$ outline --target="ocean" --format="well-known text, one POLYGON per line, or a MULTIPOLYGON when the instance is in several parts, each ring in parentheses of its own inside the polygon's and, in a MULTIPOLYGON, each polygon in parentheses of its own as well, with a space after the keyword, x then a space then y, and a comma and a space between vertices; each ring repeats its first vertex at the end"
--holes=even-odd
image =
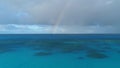
POLYGON ((0 37, 0 68, 120 68, 120 35, 118 34, 1 34, 0 37))

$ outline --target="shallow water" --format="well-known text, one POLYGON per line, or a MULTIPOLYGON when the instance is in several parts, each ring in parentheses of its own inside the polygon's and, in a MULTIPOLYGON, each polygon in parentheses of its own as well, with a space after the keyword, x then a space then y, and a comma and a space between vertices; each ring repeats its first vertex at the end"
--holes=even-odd
POLYGON ((16 36, 16 37, 9 35, 7 37, 5 36, 0 36, 1 40, 0 41, 0 68, 115 68, 120 68, 120 39, 91 39, 74 39, 63 39, 65 38, 60 39, 55 37, 53 40, 52 38, 46 39, 48 38, 44 39, 40 37, 34 37, 34 34, 32 37, 32 35, 28 37, 24 36, 19 37, 19 35, 16 36))

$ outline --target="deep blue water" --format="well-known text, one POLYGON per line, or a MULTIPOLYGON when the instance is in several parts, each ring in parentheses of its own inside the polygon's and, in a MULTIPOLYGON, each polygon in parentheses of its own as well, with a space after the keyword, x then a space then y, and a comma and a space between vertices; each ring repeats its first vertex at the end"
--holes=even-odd
POLYGON ((120 68, 120 35, 118 34, 90 34, 70 34, 61 34, 63 35, 58 34, 54 35, 56 34, 1 34, 0 37, 0 68, 115 68, 120 68))
POLYGON ((15 38, 20 39, 120 39, 120 34, 0 34, 0 38, 1 40, 6 39, 17 39, 15 38))

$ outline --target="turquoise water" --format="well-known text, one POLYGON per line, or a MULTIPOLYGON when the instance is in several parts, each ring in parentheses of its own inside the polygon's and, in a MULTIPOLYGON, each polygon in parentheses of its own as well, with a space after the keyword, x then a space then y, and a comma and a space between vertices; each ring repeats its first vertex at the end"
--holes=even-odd
POLYGON ((78 39, 78 35, 76 40, 74 36, 74 39, 71 38, 67 39, 54 37, 54 39, 52 39, 52 37, 47 36, 31 35, 30 36, 24 35, 0 35, 0 68, 120 68, 120 40, 119 38, 115 39, 108 38, 108 37, 105 39, 98 39, 100 38, 92 39, 93 38, 85 39, 78 39), (49 39, 46 38, 49 37, 49 39), (42 40, 41 38, 42 36, 42 40), (44 38, 45 36, 45 40, 44 38))

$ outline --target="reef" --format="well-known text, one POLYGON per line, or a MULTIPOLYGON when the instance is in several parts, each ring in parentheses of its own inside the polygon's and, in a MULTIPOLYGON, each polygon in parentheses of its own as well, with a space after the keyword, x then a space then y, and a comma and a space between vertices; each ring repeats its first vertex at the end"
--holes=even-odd
POLYGON ((65 46, 61 48, 61 52, 64 53, 72 53, 82 51, 87 48, 81 45, 76 45, 78 44, 70 46, 65 46))
MULTIPOLYGON (((92 58, 101 59, 109 57, 105 54, 108 52, 112 52, 111 51, 115 52, 117 51, 115 50, 120 50, 119 48, 120 46, 120 40, 71 40, 73 39, 69 40, 63 40, 65 39, 58 40, 60 39, 56 40, 41 40, 37 39, 35 40, 29 39, 25 40, 23 39, 21 40, 1 40, 0 43, 0 53, 4 53, 14 51, 14 49, 22 47, 27 48, 29 48, 35 51, 36 51, 38 52, 34 53, 34 56, 43 56, 52 55, 54 52, 54 54, 59 53, 64 53, 62 54, 70 53, 79 54, 81 51, 81 53, 85 53, 87 57, 92 58), (42 51, 44 52, 41 52, 42 51)), ((120 51, 118 51, 116 52, 120 53, 120 51)), ((81 57, 77 58, 80 59, 81 59, 81 57)))
POLYGON ((91 52, 87 54, 87 57, 91 58, 100 59, 108 58, 108 56, 102 53, 98 52, 91 52))
POLYGON ((38 52, 33 55, 35 56, 45 56, 52 55, 52 53, 50 52, 38 52))
POLYGON ((0 53, 3 53, 15 51, 15 50, 11 48, 6 48, 8 47, 4 48, 1 47, 0 49, 0 53))
POLYGON ((120 53, 120 50, 118 50, 117 53, 120 53))
POLYGON ((76 59, 84 59, 84 57, 79 57, 76 59))

